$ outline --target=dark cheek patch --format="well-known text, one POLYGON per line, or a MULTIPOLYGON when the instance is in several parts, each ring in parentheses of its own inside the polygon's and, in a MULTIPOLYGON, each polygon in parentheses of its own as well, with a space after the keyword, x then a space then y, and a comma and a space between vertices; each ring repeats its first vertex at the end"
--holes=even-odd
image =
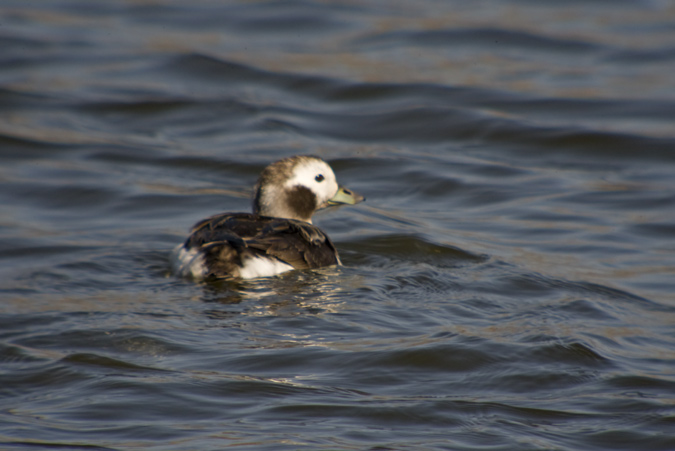
POLYGON ((317 207, 317 199, 315 194, 307 187, 297 185, 288 191, 288 204, 295 213, 300 217, 310 219, 317 207))

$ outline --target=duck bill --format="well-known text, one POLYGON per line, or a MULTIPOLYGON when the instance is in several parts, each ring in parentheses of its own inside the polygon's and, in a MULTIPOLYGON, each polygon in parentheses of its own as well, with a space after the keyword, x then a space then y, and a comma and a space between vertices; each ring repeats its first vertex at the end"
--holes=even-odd
POLYGON ((346 204, 354 205, 365 200, 365 197, 343 187, 339 187, 338 191, 332 198, 327 201, 327 206, 332 206, 346 204))

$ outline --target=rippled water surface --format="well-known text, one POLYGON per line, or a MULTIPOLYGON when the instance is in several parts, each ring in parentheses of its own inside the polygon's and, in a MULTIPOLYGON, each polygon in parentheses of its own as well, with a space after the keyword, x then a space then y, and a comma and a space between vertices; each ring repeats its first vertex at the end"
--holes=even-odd
POLYGON ((0 12, 0 449, 303 450, 675 450, 675 3, 670 0, 561 2, 545 1, 262 1, 4 0, 0 12), (221 211, 249 211, 251 188, 263 166, 280 157, 310 153, 329 160, 342 183, 367 196, 367 203, 320 213, 315 221, 335 240, 345 266, 238 283, 199 284, 170 275, 168 255, 195 221, 221 211))

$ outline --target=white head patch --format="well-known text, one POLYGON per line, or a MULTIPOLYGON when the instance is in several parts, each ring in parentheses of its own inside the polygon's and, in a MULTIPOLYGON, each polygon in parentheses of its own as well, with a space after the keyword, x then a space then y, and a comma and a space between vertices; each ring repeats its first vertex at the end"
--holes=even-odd
POLYGON ((284 184, 284 187, 289 189, 295 186, 300 185, 310 189, 317 197, 318 204, 317 208, 323 205, 337 193, 338 187, 335 174, 331 168, 326 162, 316 159, 308 159, 299 163, 294 167, 292 175, 284 184))

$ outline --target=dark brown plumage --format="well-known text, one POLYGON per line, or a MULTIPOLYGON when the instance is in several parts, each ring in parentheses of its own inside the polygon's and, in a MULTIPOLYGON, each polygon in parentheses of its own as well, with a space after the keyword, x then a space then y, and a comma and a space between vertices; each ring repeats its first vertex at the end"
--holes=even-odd
POLYGON ((228 274, 239 278, 239 269, 243 264, 243 259, 257 256, 274 258, 290 265, 296 269, 307 269, 340 264, 338 253, 329 237, 317 227, 298 220, 268 217, 245 213, 226 213, 202 220, 193 227, 191 234, 185 244, 186 249, 201 248, 204 253, 206 265, 209 269, 205 277, 220 277, 224 274, 228 274))

